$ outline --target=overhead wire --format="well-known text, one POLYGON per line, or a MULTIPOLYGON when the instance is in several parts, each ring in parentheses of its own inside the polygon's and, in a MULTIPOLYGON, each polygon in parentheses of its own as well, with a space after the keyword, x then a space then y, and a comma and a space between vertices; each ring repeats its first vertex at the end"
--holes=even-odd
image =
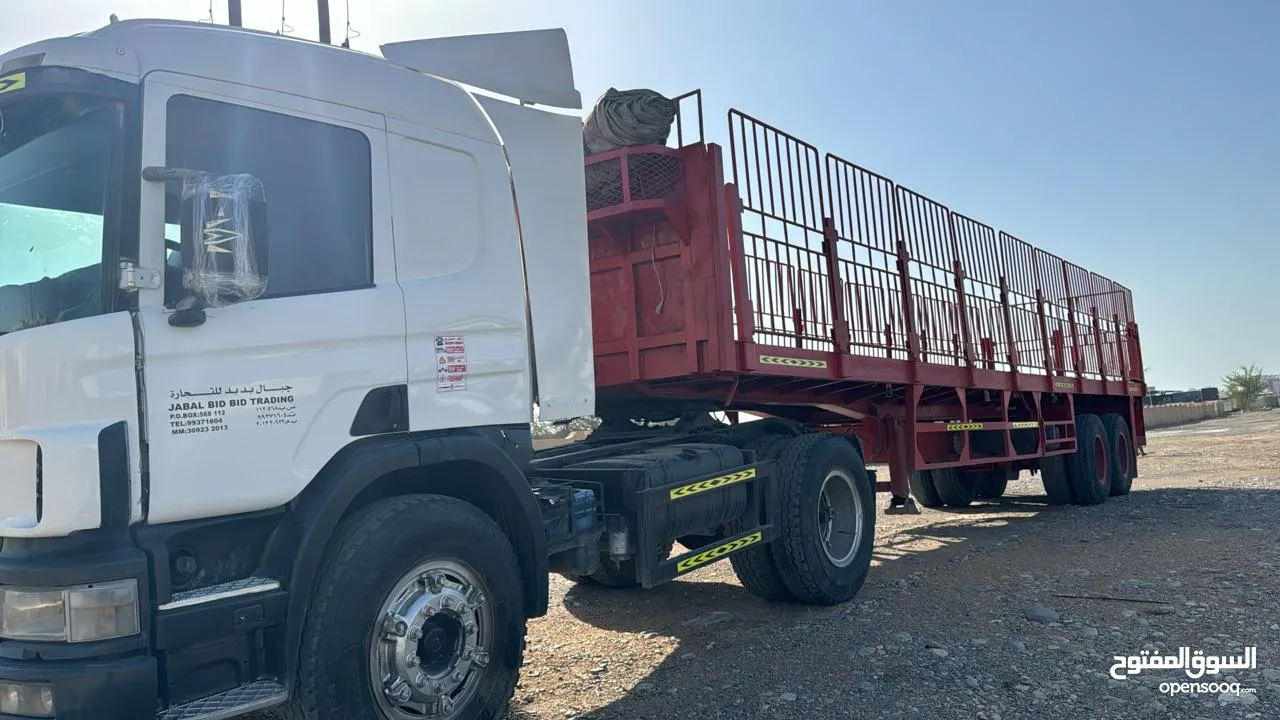
POLYGON ((286 35, 294 31, 294 28, 286 23, 286 10, 287 0, 281 0, 281 20, 280 29, 277 34, 286 35))
POLYGON ((341 45, 342 48, 350 49, 350 43, 352 39, 360 37, 361 33, 353 28, 351 21, 351 17, 350 0, 346 0, 345 4, 346 12, 346 19, 345 38, 341 45))

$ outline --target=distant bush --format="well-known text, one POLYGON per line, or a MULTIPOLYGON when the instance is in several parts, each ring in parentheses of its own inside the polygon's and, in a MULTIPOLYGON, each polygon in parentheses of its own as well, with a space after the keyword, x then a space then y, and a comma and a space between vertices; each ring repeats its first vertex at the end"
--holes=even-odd
POLYGON ((1240 408, 1244 410, 1252 410, 1256 402, 1269 388, 1261 368, 1254 365, 1243 366, 1224 377, 1224 394, 1240 408))

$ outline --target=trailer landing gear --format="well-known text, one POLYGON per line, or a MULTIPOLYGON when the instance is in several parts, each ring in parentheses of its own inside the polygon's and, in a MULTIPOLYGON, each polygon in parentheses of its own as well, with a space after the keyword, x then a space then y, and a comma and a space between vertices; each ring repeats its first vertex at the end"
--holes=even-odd
POLYGON ((921 514, 921 511, 913 499, 909 496, 901 496, 893 495, 890 500, 890 504, 885 510, 885 515, 916 515, 921 514))

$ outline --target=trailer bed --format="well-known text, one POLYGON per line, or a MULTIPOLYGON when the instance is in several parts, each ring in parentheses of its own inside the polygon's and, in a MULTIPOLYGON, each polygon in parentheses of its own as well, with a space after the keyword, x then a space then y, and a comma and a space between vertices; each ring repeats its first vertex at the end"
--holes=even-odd
POLYGON ((910 429, 901 438, 905 468, 941 467, 1024 460, 1074 450, 1072 420, 1081 411, 1123 413, 1142 443, 1141 398, 1146 389, 1131 293, 1126 287, 961 213, 877 173, 818 148, 735 109, 729 112, 729 153, 702 138, 701 96, 696 92, 683 96, 674 147, 627 148, 587 158, 589 176, 615 178, 588 191, 596 380, 601 413, 660 419, 688 407, 751 411, 859 434, 870 454, 893 461, 895 424, 910 429), (994 433, 1005 438, 998 452, 979 452, 969 434, 994 433), (1019 429, 1038 436, 1034 449, 1016 448, 1019 429))

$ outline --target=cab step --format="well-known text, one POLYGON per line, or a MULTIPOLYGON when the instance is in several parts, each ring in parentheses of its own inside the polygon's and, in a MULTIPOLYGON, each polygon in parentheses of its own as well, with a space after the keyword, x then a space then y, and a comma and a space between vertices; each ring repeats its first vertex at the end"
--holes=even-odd
POLYGON ((159 606, 158 610, 162 612, 249 595, 274 591, 281 587, 280 582, 272 578, 249 577, 203 588, 174 593, 170 601, 159 606))
POLYGON ((289 698, 286 688, 278 682, 271 680, 260 680, 205 698, 193 701, 164 710, 156 715, 156 720, 227 720, 249 713, 267 709, 284 703, 289 698))

